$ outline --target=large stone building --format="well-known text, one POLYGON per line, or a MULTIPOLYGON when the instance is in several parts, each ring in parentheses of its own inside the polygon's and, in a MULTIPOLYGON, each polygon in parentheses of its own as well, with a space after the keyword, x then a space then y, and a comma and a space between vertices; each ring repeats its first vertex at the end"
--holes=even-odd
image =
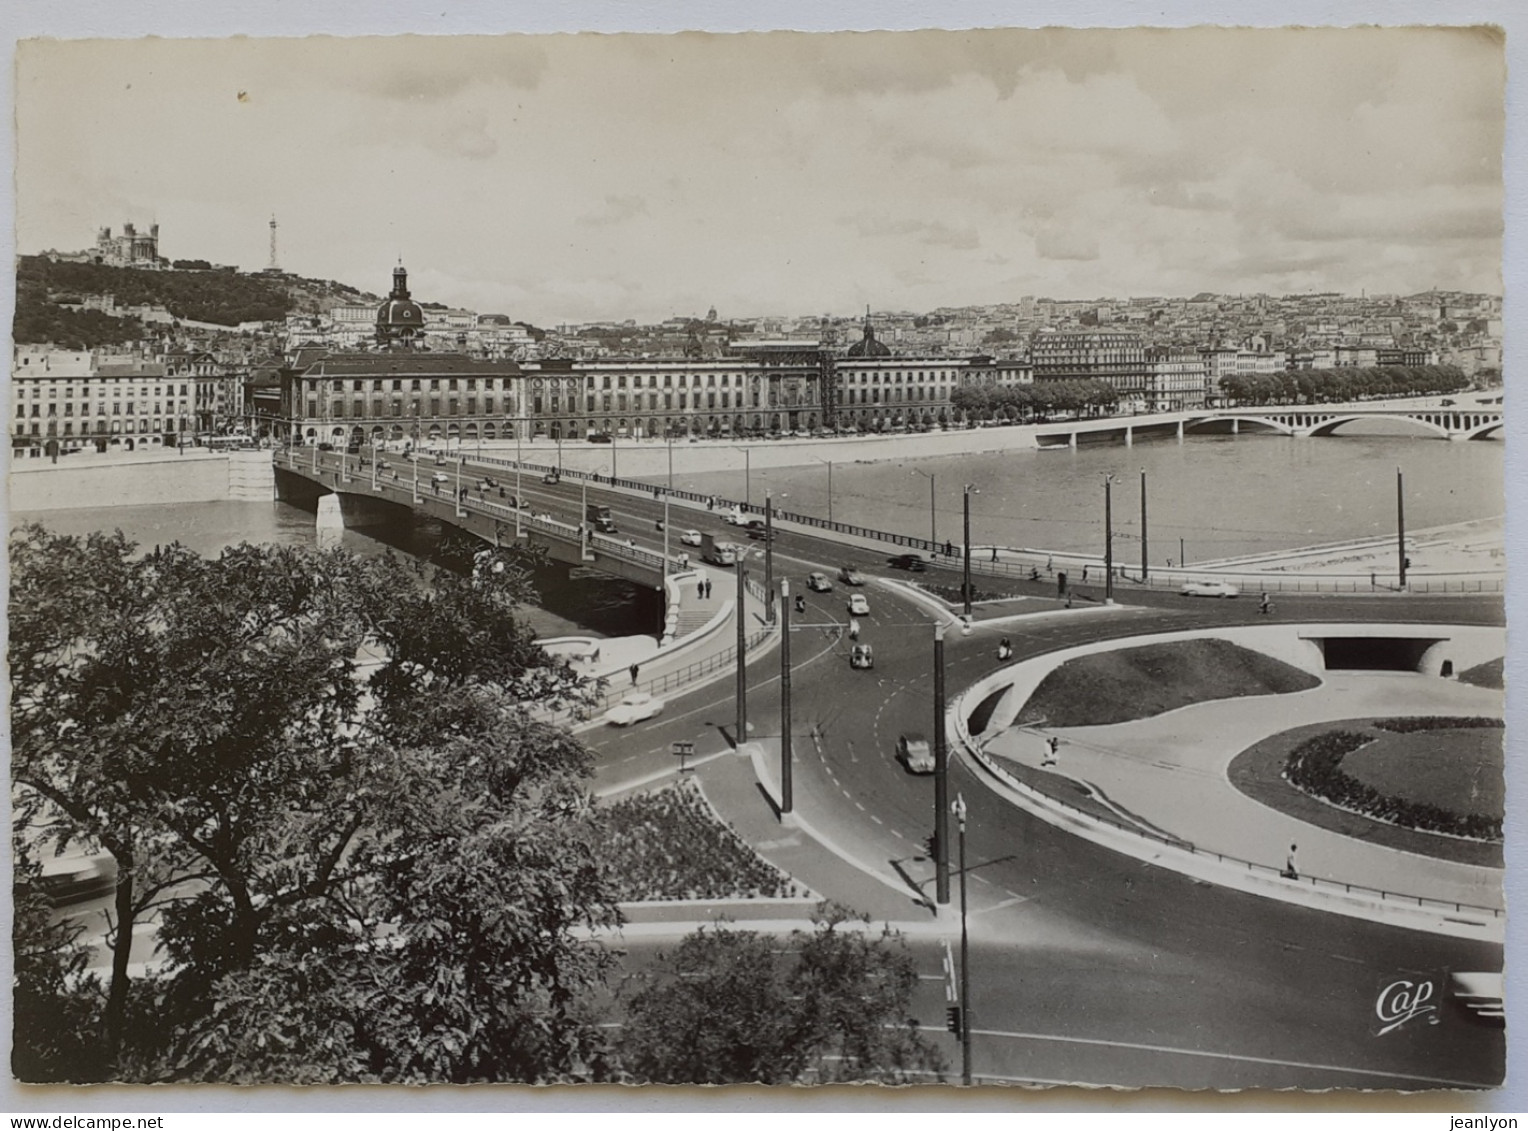
POLYGON ((82 450, 177 445, 191 440, 196 430, 197 378, 191 368, 144 355, 114 355, 22 345, 15 348, 11 387, 13 453, 33 456, 82 450))
POLYGON ((121 235, 113 237, 111 227, 104 227, 99 230, 95 247, 91 255, 95 263, 110 266, 157 269, 162 266, 158 253, 158 223, 151 224, 147 234, 138 232, 134 223, 124 223, 121 235))

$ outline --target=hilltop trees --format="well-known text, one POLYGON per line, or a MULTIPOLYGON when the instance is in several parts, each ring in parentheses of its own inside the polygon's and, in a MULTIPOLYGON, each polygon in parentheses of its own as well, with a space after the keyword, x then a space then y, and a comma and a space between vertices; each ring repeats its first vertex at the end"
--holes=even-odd
MULTIPOLYGON (((116 861, 114 968, 98 1013, 101 1035, 95 1072, 40 1049, 32 1062, 44 1078, 259 1080, 541 1080, 597 1071, 598 1040, 580 1002, 609 959, 573 933, 617 920, 581 821, 590 758, 577 740, 532 716, 532 707, 579 702, 577 678, 534 647, 514 608, 527 592, 524 567, 513 552, 486 552, 471 577, 443 576, 427 592, 398 561, 284 547, 237 546, 208 561, 177 547, 142 558, 120 534, 67 539, 30 525, 11 536, 12 774, 20 823, 43 845, 76 840, 105 849, 116 861), (133 925, 155 907, 169 972, 133 985, 128 976, 133 925)), ((18 1012, 17 1050, 35 1042, 18 1012)))

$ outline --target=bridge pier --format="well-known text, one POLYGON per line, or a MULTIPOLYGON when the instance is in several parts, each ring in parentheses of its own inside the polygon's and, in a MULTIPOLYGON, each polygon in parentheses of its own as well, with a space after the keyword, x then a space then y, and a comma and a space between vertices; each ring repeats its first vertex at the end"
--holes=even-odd
POLYGON ((1231 422, 1231 431, 1232 435, 1239 435, 1240 427, 1240 419, 1233 418, 1231 422))
POLYGON ((1072 431, 1069 435, 1068 447, 1074 450, 1077 448, 1077 435, 1076 431, 1072 431))
POLYGON ((1127 447, 1133 447, 1133 426, 1127 425, 1124 432, 1125 443, 1127 447))
POLYGON ((1181 443, 1185 437, 1185 428, 1184 421, 1180 419, 1177 423, 1176 432, 1177 440, 1181 443))

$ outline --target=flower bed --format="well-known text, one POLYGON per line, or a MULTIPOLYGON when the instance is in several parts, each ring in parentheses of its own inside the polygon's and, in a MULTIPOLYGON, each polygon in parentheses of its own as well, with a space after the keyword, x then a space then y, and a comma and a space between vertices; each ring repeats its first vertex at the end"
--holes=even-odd
MULTIPOLYGON (((1370 735, 1355 731, 1337 730, 1320 734, 1300 744, 1288 755, 1283 775, 1294 787, 1340 808, 1400 827, 1481 841, 1498 842, 1502 841, 1502 819, 1475 813, 1463 814, 1437 805, 1388 795, 1341 769, 1344 758, 1375 740, 1370 735)), ((1376 720, 1374 727, 1394 733, 1414 733, 1431 730, 1502 726, 1501 720, 1439 717, 1376 720)))
POLYGON ((728 826, 720 823, 691 780, 655 792, 631 797, 596 810, 594 817, 596 842, 620 901, 800 898, 810 893, 761 858, 728 826))

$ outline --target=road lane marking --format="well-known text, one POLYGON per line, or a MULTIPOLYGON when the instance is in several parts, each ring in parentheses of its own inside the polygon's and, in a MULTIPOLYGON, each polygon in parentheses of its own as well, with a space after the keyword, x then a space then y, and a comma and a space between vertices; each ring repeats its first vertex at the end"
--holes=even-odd
POLYGON ((971 1033, 990 1037, 1106 1047, 1273 1066, 1353 1074, 1400 1080, 1427 1082, 1449 1087, 1474 1089, 1498 1086, 1488 1082, 1459 1080, 1372 1069, 1200 1050, 1105 1039, 979 1029, 972 1028, 971 1033))

